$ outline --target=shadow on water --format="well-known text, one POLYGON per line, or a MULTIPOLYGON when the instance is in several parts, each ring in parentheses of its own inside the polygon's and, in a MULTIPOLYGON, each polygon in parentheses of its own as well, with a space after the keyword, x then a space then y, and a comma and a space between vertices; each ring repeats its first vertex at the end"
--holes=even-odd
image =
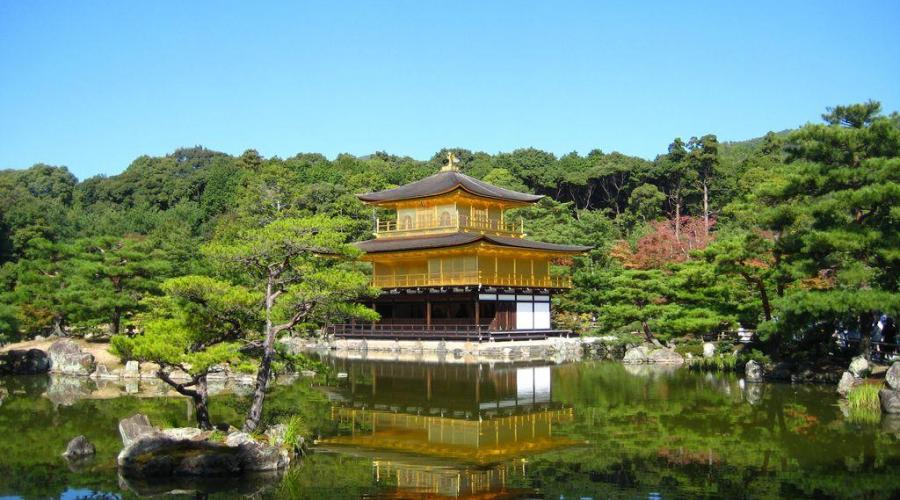
MULTIPOLYGON (((588 497, 775 497, 808 498, 847 497, 892 498, 900 491, 900 421, 895 419, 863 420, 845 417, 831 387, 743 384, 739 379, 666 367, 626 366, 614 363, 527 363, 437 364, 324 358, 336 374, 328 387, 313 387, 305 380, 274 388, 266 407, 269 421, 298 414, 319 439, 312 454, 279 477, 134 483, 119 479, 114 462, 120 446, 116 423, 123 417, 140 411, 160 426, 188 425, 193 417, 189 402, 148 387, 113 389, 98 383, 38 377, 0 378, 6 396, 0 407, 0 427, 17 430, 0 443, 0 495, 46 498, 112 494, 127 497, 179 494, 215 498, 248 495, 274 498, 441 497, 451 498, 588 497), (85 463, 68 464, 59 456, 69 439, 83 433, 97 446, 97 457, 85 463)), ((211 404, 216 421, 239 423, 246 408, 246 397, 220 393, 211 404)))

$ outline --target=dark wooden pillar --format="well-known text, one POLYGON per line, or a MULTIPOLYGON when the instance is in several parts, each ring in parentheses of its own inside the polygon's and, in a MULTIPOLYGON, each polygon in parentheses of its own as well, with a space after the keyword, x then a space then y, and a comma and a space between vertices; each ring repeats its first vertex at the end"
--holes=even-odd
POLYGON ((475 308, 474 312, 475 324, 476 326, 480 326, 480 306, 479 301, 477 296, 476 295, 474 302, 474 308, 475 308))
POLYGON ((431 326, 432 316, 432 307, 431 300, 427 298, 426 303, 426 326, 431 326))

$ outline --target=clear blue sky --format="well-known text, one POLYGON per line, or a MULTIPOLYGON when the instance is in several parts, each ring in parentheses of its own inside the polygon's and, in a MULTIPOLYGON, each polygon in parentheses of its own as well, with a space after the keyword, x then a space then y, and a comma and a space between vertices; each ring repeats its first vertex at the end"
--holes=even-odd
POLYGON ((496 1, 318 2, 22 1, 0 1, 0 168, 22 168, 38 162, 68 166, 78 177, 121 172, 138 154, 162 155, 181 146, 201 145, 234 154, 253 147, 266 156, 306 152, 367 154, 379 150, 426 159, 443 146, 495 152, 533 145, 559 154, 596 148, 653 158, 675 137, 715 132, 721 140, 739 140, 817 120, 826 106, 878 98, 887 111, 900 109, 900 2, 792 1, 764 2, 502 2, 496 1))

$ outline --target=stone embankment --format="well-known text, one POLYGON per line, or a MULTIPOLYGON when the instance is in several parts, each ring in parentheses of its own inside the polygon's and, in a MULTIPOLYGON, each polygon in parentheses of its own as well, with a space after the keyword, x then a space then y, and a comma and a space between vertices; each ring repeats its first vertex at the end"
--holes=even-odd
MULTIPOLYGON (((121 366, 108 351, 108 343, 100 348, 108 362, 98 362, 94 354, 85 349, 84 344, 71 339, 61 339, 53 342, 46 348, 12 349, 0 354, 0 374, 17 375, 52 374, 88 377, 95 380, 114 381, 157 380, 156 373, 159 366, 153 363, 141 363, 131 359, 121 366)), ((249 385, 255 383, 255 375, 234 371, 227 365, 216 367, 207 377, 209 384, 229 382, 249 385)), ((191 376, 181 371, 176 371, 170 374, 172 379, 178 381, 189 380, 191 376)))
POLYGON ((548 360, 558 362, 581 359, 583 340, 577 337, 567 338, 550 338, 543 340, 487 342, 389 340, 363 340, 335 339, 329 340, 294 338, 289 337, 280 340, 288 352, 295 353, 314 351, 327 352, 331 355, 351 359, 461 363, 484 361, 548 360))

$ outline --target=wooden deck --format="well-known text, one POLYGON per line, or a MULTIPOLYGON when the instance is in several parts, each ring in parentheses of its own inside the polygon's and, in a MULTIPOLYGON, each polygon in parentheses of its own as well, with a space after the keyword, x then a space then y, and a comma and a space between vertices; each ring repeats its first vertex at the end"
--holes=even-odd
POLYGON ((543 340, 553 337, 568 337, 573 334, 568 330, 543 329, 539 330, 507 330, 503 331, 491 330, 486 325, 454 324, 436 324, 432 325, 410 324, 338 324, 327 326, 327 332, 336 338, 349 339, 398 340, 432 340, 481 342, 527 340, 543 340))

